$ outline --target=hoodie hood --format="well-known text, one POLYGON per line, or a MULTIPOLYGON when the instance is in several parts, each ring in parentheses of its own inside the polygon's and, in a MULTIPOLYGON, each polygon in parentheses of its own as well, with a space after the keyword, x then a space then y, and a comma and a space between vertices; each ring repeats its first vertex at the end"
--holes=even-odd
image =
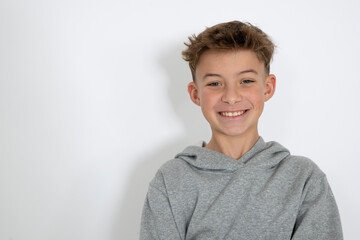
POLYGON ((255 144, 255 145, 238 160, 232 158, 219 152, 214 151, 203 147, 197 146, 190 146, 184 149, 185 150, 174 157, 182 159, 194 167, 206 170, 219 171, 235 171, 240 168, 246 167, 268 169, 272 168, 279 164, 285 158, 290 155, 289 151, 277 142, 265 142, 261 136, 255 144))

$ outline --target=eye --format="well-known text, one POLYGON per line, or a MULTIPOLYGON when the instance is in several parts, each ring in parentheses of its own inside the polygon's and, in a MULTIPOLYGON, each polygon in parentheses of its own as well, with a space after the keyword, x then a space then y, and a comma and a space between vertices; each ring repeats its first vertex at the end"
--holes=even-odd
POLYGON ((213 83, 209 83, 208 86, 220 86, 220 83, 218 82, 211 82, 213 83))
POLYGON ((248 84, 254 82, 253 80, 245 79, 247 80, 244 80, 240 83, 248 84))

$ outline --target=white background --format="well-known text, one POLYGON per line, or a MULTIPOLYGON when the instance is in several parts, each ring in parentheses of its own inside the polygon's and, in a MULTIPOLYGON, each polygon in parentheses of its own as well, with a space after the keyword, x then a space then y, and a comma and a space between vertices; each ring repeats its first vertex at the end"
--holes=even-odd
POLYGON ((277 75, 278 82, 276 94, 266 105, 260 124, 260 132, 266 141, 275 140, 290 149, 293 154, 307 156, 314 160, 327 175, 336 198, 341 215, 345 239, 359 239, 360 195, 359 97, 360 89, 360 0, 312 1, 187 1, 170 1, 162 0, 125 2, 120 0, 31 0, 0 0, 0 240, 68 240, 77 239, 97 240, 138 239, 141 211, 148 185, 159 166, 189 144, 202 140, 209 140, 209 129, 198 108, 188 100, 186 85, 191 79, 190 72, 180 53, 188 36, 220 22, 235 20, 248 21, 258 26, 271 36, 278 47, 272 65, 272 72, 277 75))

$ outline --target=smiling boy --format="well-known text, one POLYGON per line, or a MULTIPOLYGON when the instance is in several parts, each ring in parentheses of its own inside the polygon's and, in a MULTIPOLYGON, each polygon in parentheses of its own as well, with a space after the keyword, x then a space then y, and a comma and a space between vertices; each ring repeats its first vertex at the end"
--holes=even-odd
POLYGON ((210 125, 212 130, 212 137, 206 148, 220 152, 233 158, 238 159, 253 146, 259 137, 257 126, 259 118, 263 110, 264 102, 270 99, 275 90, 276 79, 274 75, 268 75, 263 64, 252 50, 242 49, 237 49, 232 51, 226 50, 210 49, 203 53, 198 62, 195 75, 197 80, 192 82, 188 85, 188 90, 192 101, 201 107, 203 114, 210 125))
POLYGON ((265 104, 274 95, 276 84, 276 76, 270 73, 270 63, 274 49, 274 45, 268 36, 255 26, 236 21, 216 25, 195 36, 189 38, 190 43, 186 44, 187 48, 183 53, 184 59, 188 61, 194 80, 187 86, 191 100, 200 107, 211 128, 212 136, 209 142, 200 146, 190 146, 162 166, 156 174, 150 185, 143 210, 140 239, 247 239, 291 239, 295 240, 306 239, 343 239, 340 219, 335 200, 324 173, 310 160, 304 157, 291 155, 287 149, 275 142, 265 142, 258 134, 258 122, 265 104))

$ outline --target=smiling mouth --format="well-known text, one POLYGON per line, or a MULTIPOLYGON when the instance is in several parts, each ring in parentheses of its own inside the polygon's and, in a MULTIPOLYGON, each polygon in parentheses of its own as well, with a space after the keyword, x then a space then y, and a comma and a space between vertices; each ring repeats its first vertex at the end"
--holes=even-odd
POLYGON ((230 112, 219 112, 220 115, 228 117, 234 117, 239 116, 245 113, 247 110, 242 110, 244 111, 230 112))

